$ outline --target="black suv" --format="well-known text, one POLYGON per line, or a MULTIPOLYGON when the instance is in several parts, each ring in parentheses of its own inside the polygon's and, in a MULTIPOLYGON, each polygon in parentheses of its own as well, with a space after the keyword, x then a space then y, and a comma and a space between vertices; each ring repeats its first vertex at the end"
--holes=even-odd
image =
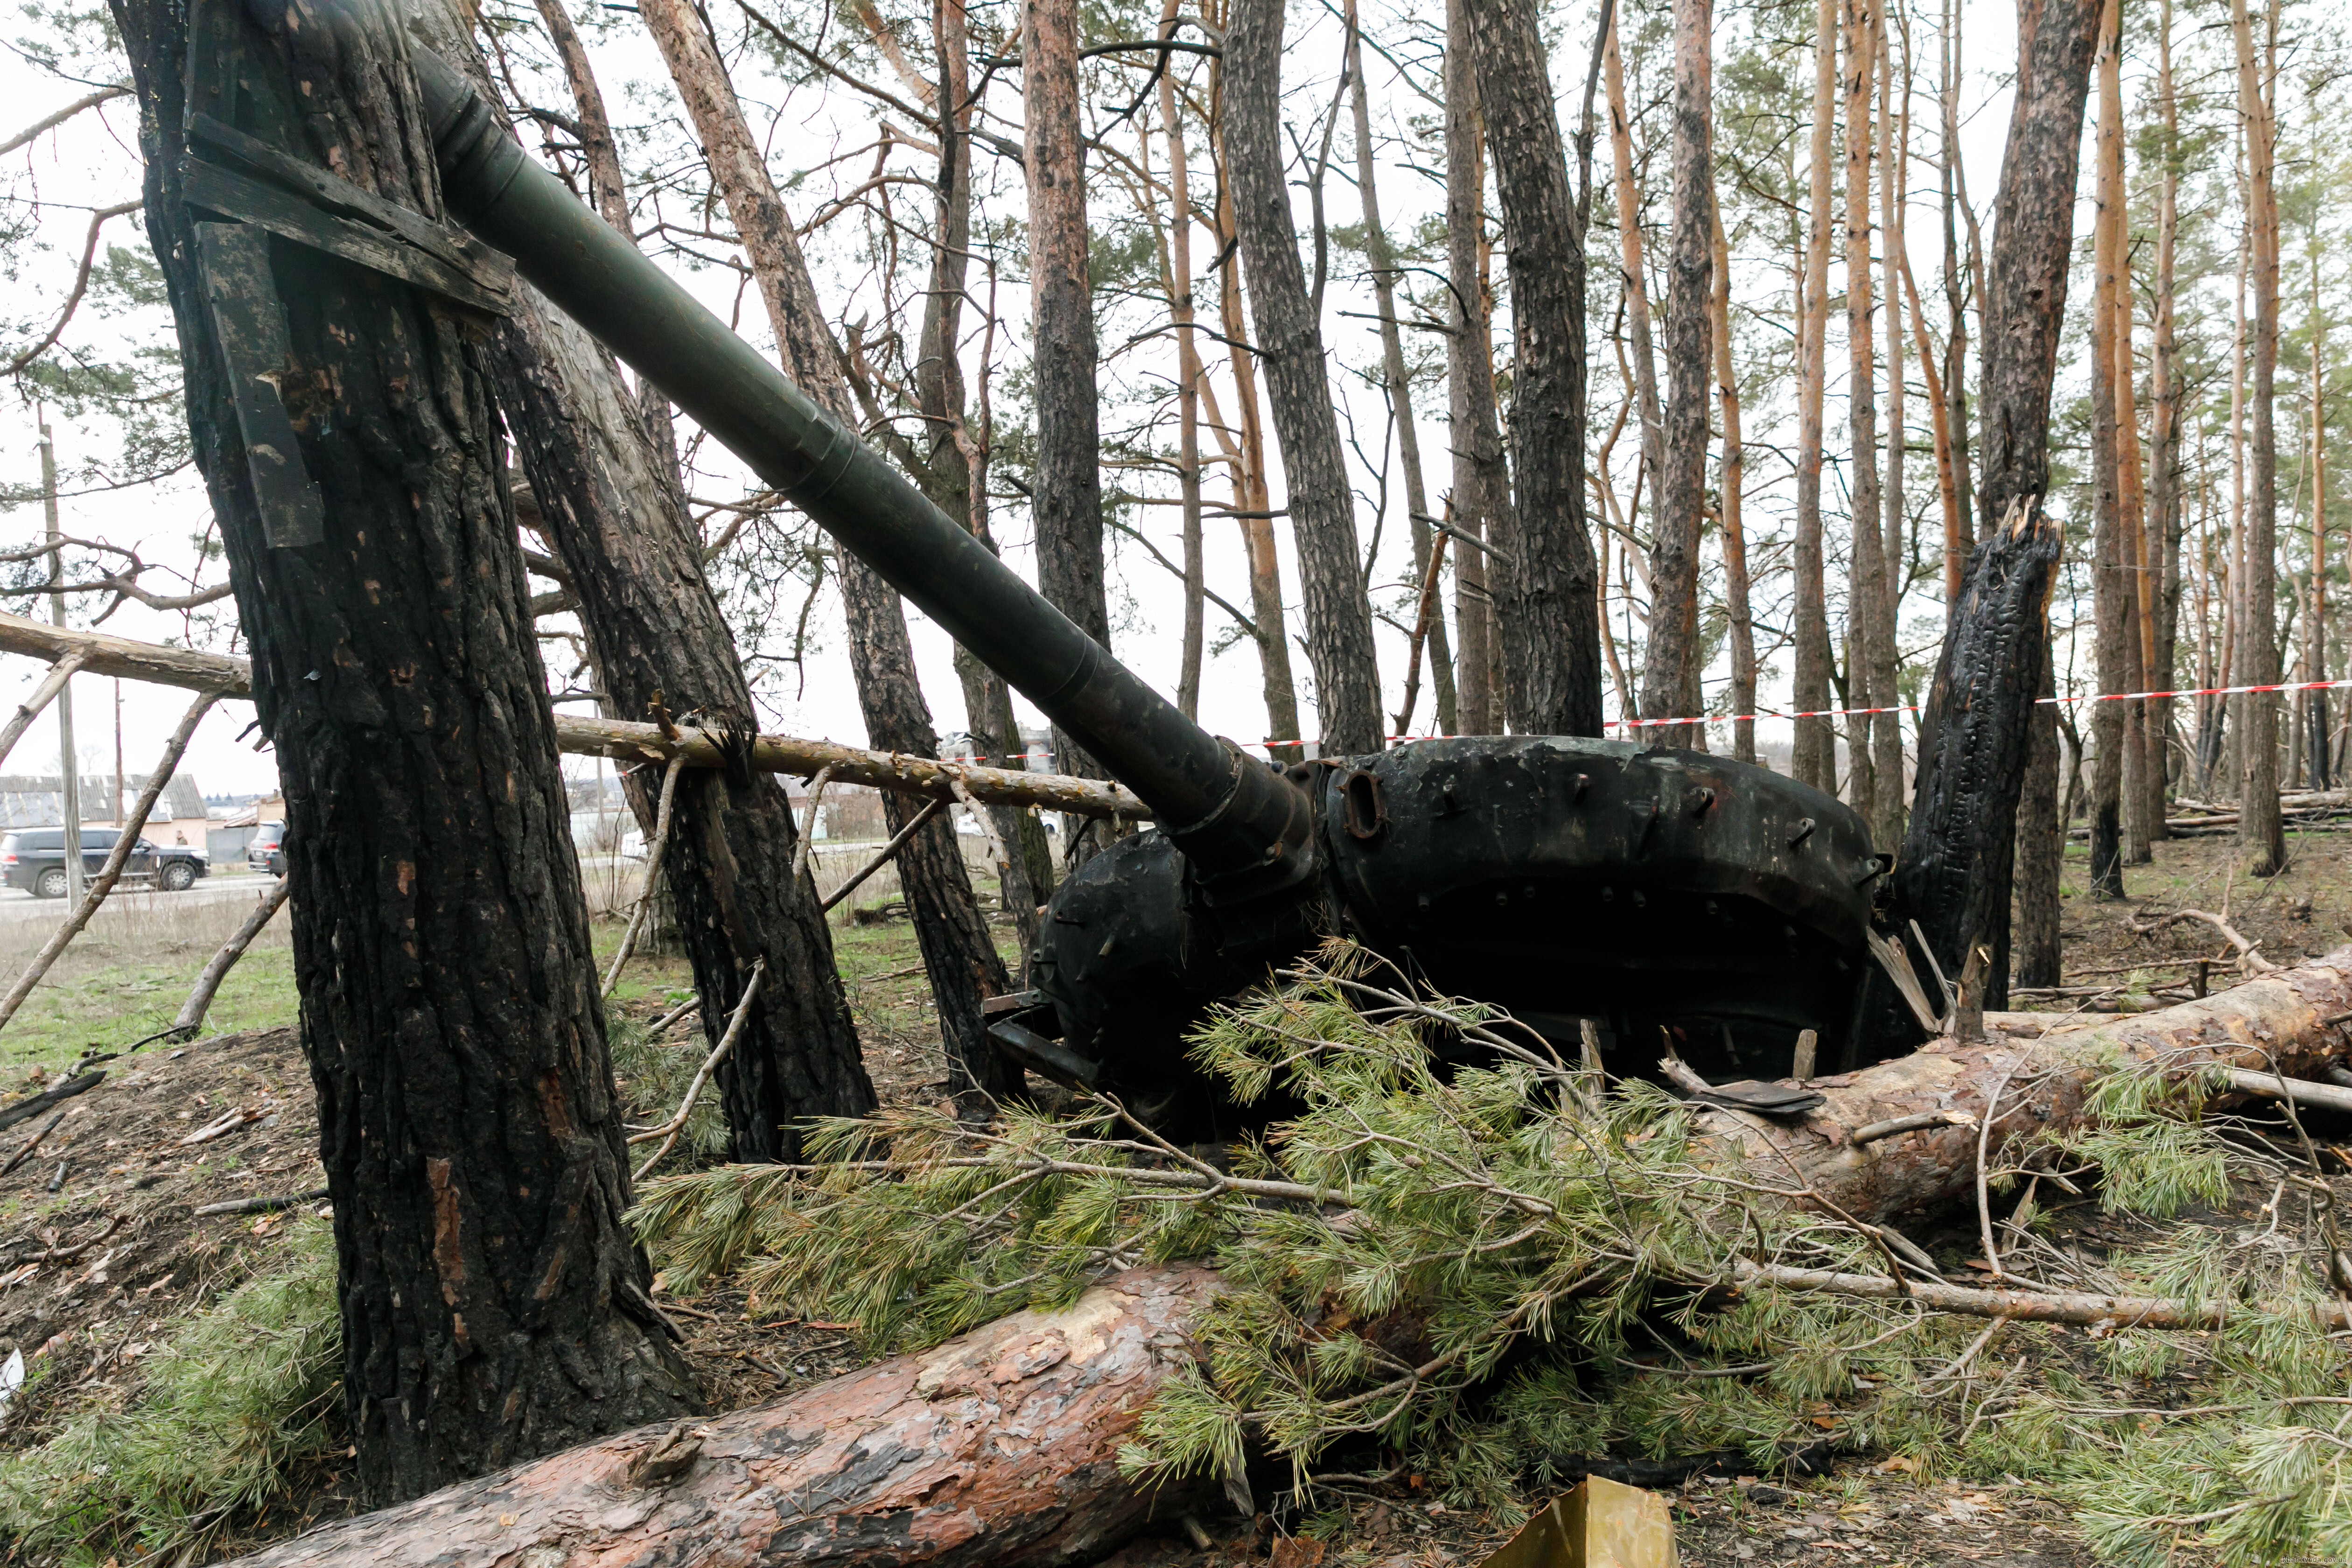
POLYGON ((248 841, 246 853, 248 866, 251 869, 282 877, 287 871, 286 847, 286 824, 282 821, 259 823, 253 839, 248 841))
MULTIPOLYGON (((16 829, 0 836, 0 884, 34 892, 39 898, 64 898, 68 890, 61 827, 16 829)), ((205 852, 184 846, 163 847, 142 837, 123 864, 123 882, 151 885, 173 891, 184 890, 210 871, 205 852)), ((119 828, 84 826, 79 834, 85 877, 94 877, 101 868, 119 838, 119 828)))

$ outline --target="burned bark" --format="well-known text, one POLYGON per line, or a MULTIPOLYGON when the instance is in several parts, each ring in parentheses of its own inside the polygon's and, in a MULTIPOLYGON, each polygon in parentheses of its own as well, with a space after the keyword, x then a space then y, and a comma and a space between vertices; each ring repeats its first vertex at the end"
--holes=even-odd
POLYGON ((1118 1459, 1155 1394, 1194 1364, 1188 1337, 1220 1281, 1208 1268, 1179 1266, 1116 1275, 1061 1311, 1023 1310, 927 1352, 901 1355, 814 1386, 774 1405, 740 1410, 697 1426, 655 1426, 446 1490, 409 1505, 325 1527, 238 1562, 239 1568, 581 1568, 609 1562, 790 1561, 847 1565, 921 1563, 931 1568, 1053 1568, 1098 1560, 1152 1519, 1182 1511, 1188 1497, 1125 1479, 1118 1459))
MULTIPOLYGON (((2232 683, 2269 686, 2280 680, 2274 605, 2277 505, 2274 388, 2279 343, 2280 225, 2274 174, 2276 132, 2245 0, 2232 0, 2231 14, 2236 49, 2239 112, 2244 127, 2247 168, 2246 211, 2253 294, 2250 449, 2251 489, 2245 512, 2242 586, 2235 584, 2242 617, 2236 640, 2241 658, 2232 683)), ((2247 870, 2258 877, 2274 876, 2285 868, 2275 750, 2277 700, 2273 693, 2239 696, 2242 769, 2240 843, 2248 855, 2247 870)))
POLYGON ((1990 949, 1982 1005, 1999 1008, 2006 1004, 2011 893, 2017 812, 2031 759, 2033 697, 2040 690, 2048 639, 2048 605, 2063 540, 2059 523, 2029 506, 1972 552, 1960 604, 1953 614, 1919 725, 1919 786, 1894 873, 1895 905, 1907 920, 1916 920, 1944 974, 1958 976, 1979 945, 1990 949))
MULTIPOLYGON (((2019 78, 2004 159, 1987 290, 1982 391, 1984 469, 1979 504, 2000 509, 1999 531, 1988 526, 1978 557, 2024 546, 2010 527, 2040 517, 2048 482, 2047 426, 2069 263, 2079 147, 2099 15, 2099 0, 2049 0, 2021 16, 2019 78)), ((2005 955, 2011 910, 2007 887, 2016 859, 2014 804, 2027 778, 2037 716, 2053 710, 2012 697, 2003 703, 2005 725, 1989 725, 1963 749, 1985 748, 1982 768, 1954 743, 1986 717, 1938 718, 1934 754, 1924 742, 1916 809, 1929 814, 1941 800, 1950 814, 1912 829, 1902 856, 1937 877, 1959 874, 1937 893, 1921 892, 1949 923, 1932 938, 1939 956, 1989 940, 1996 956, 2005 955), (1987 787, 1996 773, 2007 782, 1996 792, 1987 787)), ((2045 604, 2056 555, 2027 554, 2042 581, 1996 572, 1970 560, 1967 604, 2045 604), (1976 599, 2002 582, 2002 601, 1976 599)), ((2011 608, 2005 648, 1996 663, 1974 666, 1986 675, 2005 665, 2016 693, 2047 690, 2047 638, 2016 624, 2021 610, 2011 608)), ((2027 917, 2029 931, 2055 930, 2055 875, 2028 879, 2021 892, 2036 905, 2027 917)), ((1939 668, 1938 689, 1958 702, 1966 681, 1947 688, 1945 681, 1974 662, 1960 651, 1963 617, 1955 616, 1939 668)), ((2054 745, 2045 752, 2050 776, 2040 787, 2054 797, 2054 745)), ((1995 984, 2005 984, 2005 966, 1995 965, 1995 984)), ((2051 846, 2037 843, 2026 854, 2046 853, 2051 846)))
POLYGON ((1515 732, 1599 736, 1602 726, 1597 565, 1586 525, 1584 460, 1586 414, 1584 221, 1571 193, 1536 10, 1529 0, 1467 0, 1467 28, 1483 121, 1496 160, 1497 191, 1503 205, 1516 342, 1510 428, 1517 527, 1498 616, 1505 653, 1507 718, 1515 732))
POLYGON ((1297 543, 1307 645, 1315 671, 1317 707, 1324 755, 1381 751, 1385 729, 1380 710, 1377 661, 1343 456, 1318 322, 1309 300, 1284 175, 1279 79, 1285 17, 1280 0, 1234 0, 1223 55, 1224 149, 1241 259, 1246 272, 1252 321, 1285 471, 1288 513, 1297 543))
POLYGON ((179 327, 192 431, 254 655, 254 695, 287 789, 302 1041, 320 1102, 321 1156, 334 1204, 348 1415, 363 1496, 383 1502, 688 1407, 694 1398, 621 1218, 629 1185, 582 896, 484 356, 456 313, 415 286, 241 226, 197 222, 184 200, 182 129, 192 108, 430 221, 439 213, 439 187, 402 34, 389 10, 367 6, 276 31, 226 4, 185 11, 174 5, 123 0, 114 6, 141 100, 148 222, 179 327), (214 303, 224 296, 209 254, 262 309, 283 310, 289 349, 278 385, 317 494, 320 544, 272 547, 250 479, 214 303))

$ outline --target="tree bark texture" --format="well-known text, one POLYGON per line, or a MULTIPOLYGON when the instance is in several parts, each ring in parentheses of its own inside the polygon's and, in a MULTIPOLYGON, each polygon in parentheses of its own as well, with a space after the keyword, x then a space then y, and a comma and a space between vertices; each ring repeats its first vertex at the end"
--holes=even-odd
MULTIPOLYGON (((1350 29, 1349 65, 1359 187, 1365 226, 1365 251, 1380 322, 1383 373, 1395 422, 1398 459, 1404 487, 1416 586, 1427 575, 1433 544, 1412 384, 1408 377, 1395 302, 1396 259, 1379 209, 1374 151, 1360 38, 1350 29)), ((1450 644, 1443 615, 1427 619, 1426 646, 1439 732, 1451 735, 1458 729, 1458 700, 1450 644)))
POLYGON ((564 563, 592 659, 616 711, 642 715, 657 700, 677 713, 698 715, 730 766, 686 771, 677 783, 665 878, 713 1048, 761 958, 767 972, 752 1016, 717 1073, 736 1161, 798 1160, 798 1124, 816 1116, 859 1116, 876 1104, 813 879, 793 874, 799 830, 781 781, 752 770, 745 754, 757 719, 728 626, 703 574, 700 543, 684 503, 604 351, 531 291, 524 308, 499 331, 495 362, 503 400, 550 544, 564 563))
MULTIPOLYGON (((1706 505, 1706 459, 1709 442, 1708 393, 1713 379, 1714 196, 1712 179, 1712 0, 1674 0, 1673 209, 1665 321, 1667 394, 1652 552, 1652 605, 1642 702, 1645 718, 1702 715, 1698 606, 1699 547, 1706 505)), ((1704 725, 1667 726, 1650 732, 1660 744, 1704 747, 1704 725)))
MULTIPOLYGON (((2062 982, 2061 889, 2066 826, 2060 815, 2058 709, 2054 704, 2037 702, 2031 712, 2028 763, 2017 815, 2014 896, 2015 923, 2006 982, 2011 986, 2056 986, 2062 982)), ((2039 697, 2054 696, 2054 672, 2046 623, 2038 649, 2039 697)))
POLYGON ((1584 462, 1586 416, 1584 223, 1572 196, 1534 0, 1468 0, 1468 35, 1483 121, 1494 152, 1508 258, 1515 342, 1510 434, 1517 522, 1512 561, 1499 563, 1505 586, 1497 616, 1504 644, 1507 721, 1519 733, 1599 736, 1603 730, 1597 566, 1587 528, 1584 462))
MULTIPOLYGON (((1758 671, 1744 523, 1744 455, 1741 395, 1731 352, 1729 274, 1730 253, 1718 206, 1712 216, 1714 262, 1712 316, 1715 369, 1723 429, 1719 481, 1722 545, 1731 662, 1729 709, 1736 715, 1752 715, 1756 706, 1758 671)), ((1737 718, 1732 726, 1734 756, 1738 761, 1756 763, 1753 718, 1737 718)))
MULTIPOLYGON (((2121 683, 2105 690, 2148 690, 2147 672, 2154 658, 2151 587, 2136 404, 2130 222, 2120 69, 2121 0, 2113 0, 2104 24, 2106 38, 2097 63, 2099 102, 2097 217, 2105 242, 2098 276, 2106 335, 2105 354, 2095 369, 2107 380, 2117 548, 2124 616, 2121 683)), ((2151 767, 2145 703, 2122 703, 2122 803, 2123 858, 2127 864, 2147 864, 2152 859, 2148 787, 2151 767)), ((2154 801, 2155 821, 2160 825, 2163 808, 2160 782, 2154 801)))
POLYGON ((2050 405, 2071 258, 2081 136, 2101 0, 2036 0, 2020 10, 2018 70, 1986 273, 1979 399, 1981 479, 1978 494, 1980 539, 2007 521, 2015 503, 2045 496, 2048 489, 2050 405))
POLYGON ((1959 975, 1969 953, 1980 944, 1991 949, 1981 1005, 1998 1009, 2007 1004, 2011 889, 2018 805, 2031 762, 2033 697, 2040 690, 2048 642, 2048 609, 2063 544, 2062 527, 2036 509, 2023 511, 1973 552, 1960 605, 1952 616, 1920 725, 1918 788, 1893 877, 1895 908, 1918 925, 1945 975, 1959 975))
MULTIPOLYGON (((1810 142, 1808 223, 1801 279, 1797 354, 1800 429, 1792 546, 1792 699, 1800 712, 1819 712, 1831 707, 1831 652, 1827 616, 1821 491, 1825 444, 1825 394, 1828 269, 1832 221, 1832 141, 1836 107, 1838 0, 1818 0, 1813 58, 1815 77, 1810 142)), ((1824 717, 1794 721, 1791 767, 1795 778, 1832 795, 1837 790, 1833 721, 1824 717)))
POLYGON ((2334 1018, 2352 1010, 2352 948, 2343 948, 2202 998, 2167 1008, 2088 1023, 2053 1015, 1999 1013, 1987 1017, 1987 1039, 1968 1046, 1939 1038, 1916 1053, 1853 1072, 1807 1080, 1829 1102, 1784 1125, 1718 1111, 1703 1112, 1704 1139, 1785 1192, 1801 1183, 1845 1214, 1872 1223, 1949 1202, 1973 1191, 1979 1127, 1944 1125, 1854 1147, 1848 1135, 1868 1122, 1937 1110, 1998 1116, 1986 1156, 1997 1170, 2021 1150, 2087 1123, 2086 1097, 2098 1078, 2118 1066, 2160 1065, 2168 1075, 2185 1075, 2209 1064, 2321 1080, 2347 1049, 2334 1018))
MULTIPOLYGON (((1882 532, 1872 255, 1873 102, 1878 51, 1885 47, 1876 0, 1844 0, 1845 187, 1843 196, 1848 352, 1850 543, 1848 683, 1852 706, 1863 710, 1895 705, 1894 628, 1882 532)), ((1869 819, 1874 841, 1889 847, 1899 841, 1901 815, 1899 713, 1857 713, 1849 722, 1850 800, 1869 819), (1889 732, 1895 740, 1895 767, 1885 766, 1889 732)))
MULTIPOLYGON (((2081 136, 2098 21, 2098 0, 2041 0, 2020 12, 2017 77, 1983 292, 1979 398, 1981 479, 1977 490, 1981 540, 2016 511, 2038 510, 2049 488, 2048 425, 2072 248, 2081 136)), ((2022 878, 2019 892, 2028 906, 2021 917, 2027 932, 2051 932, 2050 950, 2038 955, 2028 942, 2028 959, 2047 956, 2054 969, 2059 885, 2053 865, 2048 877, 2022 878)), ((2057 766, 2055 735, 2046 731, 2050 796, 2055 800, 2057 766)), ((2029 839, 2028 857, 2056 852, 2029 839)), ((2036 708, 2055 730, 2055 710, 2036 708)))
POLYGON ((1485 135, 1469 41, 1469 0, 1448 0, 1445 66, 1446 220, 1451 335, 1447 342, 1452 523, 1472 541, 1455 551, 1456 618, 1460 645, 1457 698, 1462 734, 1496 734, 1506 730, 1495 594, 1501 588, 1500 574, 1480 543, 1515 534, 1508 469, 1499 430, 1495 389, 1484 205, 1485 135))
MULTIPOLYGON (((620 1217, 630 1190, 585 916, 483 353, 456 318, 409 285, 285 242, 263 242, 254 280, 283 308, 290 348, 279 384, 320 498, 324 543, 271 549, 263 534, 179 164, 191 38, 176 5, 125 0, 114 7, 142 103, 147 218, 178 321, 192 430, 255 659, 254 697, 287 790, 302 1043, 312 1070, 337 1240, 348 1415, 364 1496, 385 1502, 689 1406, 695 1398, 620 1217)), ((400 25, 390 9, 361 5, 338 16, 278 12, 268 24, 221 5, 205 43, 246 63, 198 70, 204 111, 432 219, 439 187, 400 25)))
POLYGON ((1322 753, 1328 756, 1375 752, 1383 747, 1377 661, 1340 437, 1318 324, 1307 295, 1284 172, 1279 80, 1285 20, 1282 0, 1233 0, 1223 56, 1224 147, 1241 259, 1247 276, 1252 323, 1285 470, 1287 510, 1297 544, 1307 647, 1314 668, 1322 753))
POLYGON ((1195 1363, 1189 1334, 1219 1283, 1210 1269, 1180 1266, 1116 1275, 1060 1312, 1019 1311, 926 1352, 898 1356, 815 1385, 774 1405, 740 1410, 687 1429, 656 1426, 450 1489, 405 1506, 325 1527, 238 1562, 235 1568, 573 1568, 619 1563, 788 1563, 838 1568, 1058 1568, 1100 1559, 1153 1519, 1171 1520, 1190 1503, 1182 1489, 1156 1491, 1121 1477, 1117 1458, 1156 1392, 1195 1363), (642 1481, 649 1454, 684 1455, 695 1444, 683 1474, 642 1481))
MULTIPOLYGON (((970 271, 971 205, 971 116, 975 107, 969 82, 970 44, 963 0, 940 0, 933 8, 932 25, 939 75, 933 103, 945 105, 935 132, 940 151, 932 263, 914 375, 917 405, 924 423, 914 469, 929 498, 994 550, 984 479, 988 433, 970 429, 960 348, 961 311, 970 271)), ((1009 858, 999 867, 1000 903, 1013 922, 1024 953, 1034 942, 1038 908, 1053 887, 1051 856, 1043 824, 1031 810, 1002 805, 989 807, 997 842, 1009 858)), ((1022 767, 1015 755, 1024 751, 1006 680, 959 646, 954 661, 965 699, 966 730, 979 760, 997 766, 1022 767)))
MULTIPOLYGON (((2280 224, 2273 178, 2277 131, 2263 85, 2264 62, 2257 54, 2245 0, 2232 0, 2231 16, 2236 48, 2239 112, 2245 132, 2247 227, 2250 235, 2253 303, 2249 469, 2238 647, 2241 657, 2233 684, 2275 684, 2280 680, 2275 613, 2276 512, 2275 374, 2279 342, 2280 224)), ((2237 697, 2242 750, 2240 840, 2248 871, 2256 876, 2273 876, 2285 868, 2275 750, 2277 700, 2266 693, 2237 697)))
MULTIPOLYGON (((2112 218, 2122 197, 2118 0, 2104 0, 2098 60, 2099 94, 2090 381, 2095 640, 2095 679, 2104 694, 2139 689, 2131 683, 2131 646, 2136 638, 2133 574, 2128 555, 2117 420, 2116 310, 2124 233, 2112 218)), ((2123 866, 2129 858, 2126 819, 2126 784, 2137 781, 2128 761, 2132 744, 2126 704, 2111 700, 2094 703, 2089 715, 2092 746, 2090 887, 2095 898, 2125 898, 2123 866)))
MULTIPOLYGON (((709 34, 687 0, 647 0, 641 12, 655 35, 702 141, 707 160, 741 238, 789 374, 847 428, 858 427, 839 352, 827 327, 793 225, 755 144, 709 34)), ((1009 982, 979 910, 951 823, 941 814, 921 827, 898 855, 897 867, 932 987, 953 1089, 1000 1091, 1018 1086, 1019 1077, 983 1040, 980 1000, 1009 990, 1009 982)), ((869 741, 881 750, 934 758, 938 742, 915 670, 912 650, 898 594, 865 563, 843 551, 838 566, 852 667, 869 741)), ((886 815, 895 834, 917 810, 895 794, 885 797, 886 815)))
MULTIPOLYGON (((1036 417, 1036 450, 1031 501, 1040 593, 1106 649, 1110 642, 1105 584, 1096 336, 1089 277, 1085 171, 1086 146, 1080 121, 1076 0, 1023 0, 1020 15, 1036 417)), ((1085 776, 1104 776, 1101 767, 1055 726, 1057 767, 1085 776)))

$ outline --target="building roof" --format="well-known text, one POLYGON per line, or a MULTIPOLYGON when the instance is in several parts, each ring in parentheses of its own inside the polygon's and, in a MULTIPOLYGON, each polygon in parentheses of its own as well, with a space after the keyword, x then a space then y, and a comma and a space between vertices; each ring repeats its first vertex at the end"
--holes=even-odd
MULTIPOLYGON (((59 776, 0 774, 0 829, 55 826, 63 823, 62 780, 59 776)), ((178 772, 169 779, 152 817, 157 821, 205 817, 208 813, 194 775, 178 772)), ((106 806, 114 787, 114 776, 110 773, 81 776, 79 784, 81 811, 85 821, 110 821, 115 814, 106 806)), ((124 809, 147 783, 147 774, 126 775, 124 809)))

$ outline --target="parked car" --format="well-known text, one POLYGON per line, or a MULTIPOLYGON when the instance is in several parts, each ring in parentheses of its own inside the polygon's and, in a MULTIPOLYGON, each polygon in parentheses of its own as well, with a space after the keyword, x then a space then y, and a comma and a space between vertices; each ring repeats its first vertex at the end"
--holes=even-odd
POLYGON ((282 821, 259 823, 254 837, 247 843, 247 858, 249 868, 274 876, 285 876, 287 869, 286 847, 287 825, 282 821))
MULTIPOLYGON (((63 827, 16 829, 0 837, 0 882, 47 898, 65 898, 69 888, 65 863, 63 827)), ((187 846, 161 846, 142 837, 124 863, 122 879, 125 883, 152 885, 171 891, 184 890, 210 872, 205 852, 187 846)), ((96 876, 118 842, 119 828, 85 826, 79 832, 85 877, 96 876)))

